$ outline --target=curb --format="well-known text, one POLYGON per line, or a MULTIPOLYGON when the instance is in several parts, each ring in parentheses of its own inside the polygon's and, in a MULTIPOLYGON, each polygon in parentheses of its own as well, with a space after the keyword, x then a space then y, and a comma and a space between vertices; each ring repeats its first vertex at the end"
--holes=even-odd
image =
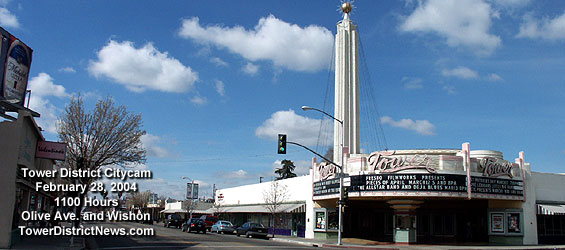
POLYGON ((322 244, 322 247, 338 248, 357 249, 369 249, 373 250, 377 249, 382 250, 400 250, 397 248, 391 248, 371 246, 351 245, 346 245, 328 244, 322 244))
POLYGON ((314 242, 310 242, 298 241, 290 239, 278 238, 269 238, 269 240, 280 242, 283 242, 296 244, 305 246, 320 247, 325 244, 314 242))

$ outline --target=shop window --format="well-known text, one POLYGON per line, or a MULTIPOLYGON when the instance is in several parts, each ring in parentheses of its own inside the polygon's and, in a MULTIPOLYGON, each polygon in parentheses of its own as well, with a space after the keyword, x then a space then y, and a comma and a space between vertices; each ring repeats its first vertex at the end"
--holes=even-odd
POLYGON ((314 210, 315 221, 314 222, 314 231, 337 231, 339 227, 338 222, 338 212, 336 209, 316 208, 314 210))
MULTIPOLYGON (((523 220, 522 211, 519 209, 501 209, 489 211, 488 215, 489 225, 489 235, 523 235, 523 220)), ((552 228, 552 225, 549 225, 550 221, 545 221, 546 227, 546 232, 550 233, 549 232, 550 228, 552 228)), ((542 233, 539 230, 538 233, 542 233)))
POLYGON ((315 230, 326 230, 326 212, 324 211, 317 211, 319 212, 315 212, 315 230))
POLYGON ((339 216, 337 211, 333 210, 329 210, 328 213, 328 219, 327 217, 328 223, 328 230, 338 230, 339 226, 339 216))

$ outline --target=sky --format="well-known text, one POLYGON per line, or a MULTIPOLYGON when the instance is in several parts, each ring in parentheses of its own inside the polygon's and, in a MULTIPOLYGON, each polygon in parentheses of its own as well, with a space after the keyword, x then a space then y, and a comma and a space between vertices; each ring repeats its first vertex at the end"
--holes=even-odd
MULTIPOLYGON (((130 112, 142 115, 144 129, 148 133, 141 139, 147 151, 147 161, 141 168, 153 171, 154 179, 138 181, 142 190, 149 189, 164 196, 180 199, 185 195, 187 177, 200 184, 200 194, 211 198, 213 185, 223 188, 271 180, 282 159, 293 160, 298 175, 306 175, 314 155, 301 148, 290 146, 286 155, 277 155, 276 135, 284 132, 290 141, 301 143, 323 154, 332 143, 332 122, 315 111, 303 111, 300 106, 307 105, 333 113, 333 54, 336 25, 343 17, 339 10, 340 1, 129 1, 54 1, 0 0, 0 25, 34 50, 28 87, 31 91, 30 108, 42 115, 36 121, 43 129, 46 140, 57 141, 56 122, 72 96, 81 95, 90 110, 100 98, 112 97, 117 105, 125 105, 130 112)), ((513 161, 523 151, 534 172, 564 173, 565 155, 565 114, 565 1, 490 0, 428 1, 379 1, 357 0, 350 18, 358 25, 362 50, 361 87, 362 117, 362 151, 368 153, 379 150, 448 148, 460 149, 462 143, 469 142, 472 150, 486 149, 503 152, 505 160, 513 161)))

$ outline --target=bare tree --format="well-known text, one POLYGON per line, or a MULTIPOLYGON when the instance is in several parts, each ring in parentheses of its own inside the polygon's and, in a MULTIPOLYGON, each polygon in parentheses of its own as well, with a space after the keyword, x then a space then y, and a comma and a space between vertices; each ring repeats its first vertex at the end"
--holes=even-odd
POLYGON ((276 216, 280 211, 282 203, 286 202, 289 197, 287 186, 283 184, 278 181, 272 181, 268 188, 263 191, 263 197, 265 202, 264 207, 270 212, 272 220, 272 237, 275 237, 276 223, 276 216))
POLYGON ((151 192, 150 191, 146 191, 144 192, 137 192, 131 193, 126 202, 128 208, 132 208, 132 207, 140 209, 146 208, 149 201, 151 192))
MULTIPOLYGON (((82 170, 95 171, 105 166, 115 166, 126 167, 133 164, 144 163, 146 155, 140 139, 146 132, 141 129, 142 122, 140 114, 133 114, 127 111, 125 106, 115 106, 113 100, 109 97, 98 101, 94 109, 90 112, 85 109, 81 95, 73 97, 60 118, 57 128, 60 140, 67 144, 67 153, 65 162, 60 166, 74 170, 82 170)), ((89 177, 80 177, 70 181, 83 184, 89 185, 97 178, 89 177)), ((87 193, 76 194, 82 201, 87 193)), ((83 204, 81 203, 76 209, 76 214, 81 211, 83 204)), ((80 225, 80 221, 76 221, 76 226, 80 225)))
POLYGON ((216 216, 220 218, 220 216, 224 213, 225 209, 223 206, 223 200, 216 200, 213 207, 214 213, 216 216))
POLYGON ((197 199, 186 199, 182 204, 184 209, 186 209, 189 214, 189 216, 193 216, 192 215, 197 205, 198 201, 197 199))

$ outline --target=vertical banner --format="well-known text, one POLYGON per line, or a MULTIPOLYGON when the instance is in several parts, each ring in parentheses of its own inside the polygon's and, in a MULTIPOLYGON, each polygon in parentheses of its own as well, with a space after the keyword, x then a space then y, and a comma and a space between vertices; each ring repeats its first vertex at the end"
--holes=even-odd
POLYGON ((199 184, 195 183, 187 183, 187 192, 186 199, 198 199, 198 190, 199 184))
POLYGON ((18 104, 23 106, 26 92, 33 51, 29 47, 5 30, 0 27, 0 71, 0 83, 1 87, 0 100, 6 100, 13 104, 18 104))

